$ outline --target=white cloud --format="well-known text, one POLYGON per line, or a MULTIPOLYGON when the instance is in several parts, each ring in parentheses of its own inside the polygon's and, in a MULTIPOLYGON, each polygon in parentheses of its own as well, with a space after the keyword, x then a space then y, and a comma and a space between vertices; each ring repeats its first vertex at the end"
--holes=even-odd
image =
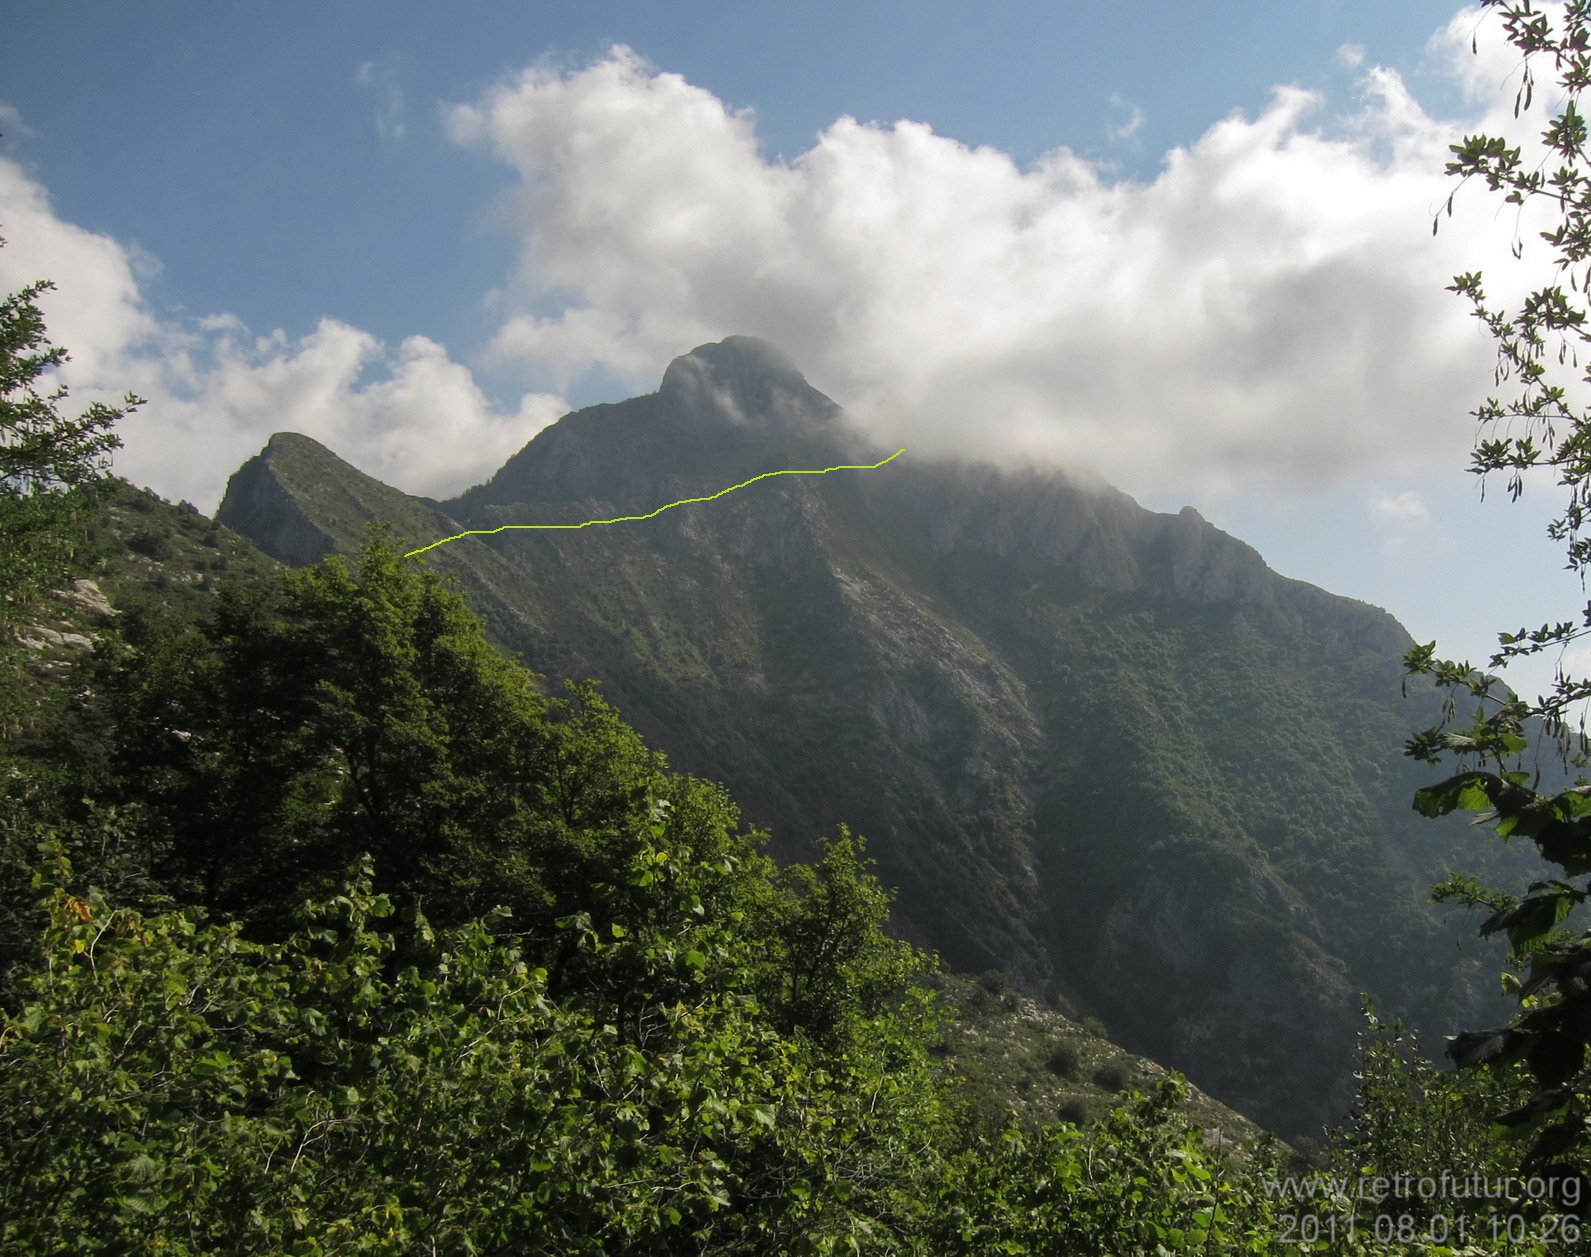
POLYGON ((1381 547, 1384 551, 1397 552, 1416 540, 1428 537, 1433 523, 1431 511, 1422 493, 1416 490, 1405 490, 1400 492, 1376 494, 1367 499, 1370 520, 1374 526, 1381 547))
POLYGON ((1114 92, 1109 100, 1113 108, 1127 112, 1126 120, 1114 125, 1107 124, 1107 133, 1112 143, 1124 143, 1130 141, 1140 132, 1146 121, 1146 116, 1138 105, 1114 92))
POLYGON ((1553 670, 1529 697, 1535 698, 1536 694, 1546 689, 1556 675, 1578 678, 1591 677, 1591 645, 1583 641, 1577 641, 1564 648, 1560 654, 1548 653, 1546 657, 1553 670))
POLYGON ((58 290, 41 298, 53 342, 67 346, 73 356, 67 378, 84 382, 103 379, 124 351, 153 343, 161 329, 142 303, 132 254, 109 237, 92 233, 56 217, 43 187, 28 177, 17 163, 0 157, 0 236, 9 242, 0 252, 0 288, 9 293, 38 280, 51 280, 58 290))
POLYGON ((1257 118, 1234 114, 1168 157, 1153 182, 1118 182, 1064 148, 1024 168, 998 149, 968 147, 913 121, 881 127, 842 117, 791 163, 762 158, 752 117, 618 47, 597 64, 568 74, 538 67, 448 114, 456 139, 488 148, 522 176, 502 215, 524 240, 521 266, 497 299, 504 315, 492 356, 558 388, 599 366, 648 388, 669 358, 698 342, 741 331, 773 339, 885 440, 922 452, 1088 464, 1127 489, 1208 495, 1263 485, 1332 483, 1372 465, 1391 471, 1464 456, 1471 409, 1490 379, 1486 346, 1444 284, 1505 247, 1485 215, 1455 218, 1433 241, 1429 219, 1450 190, 1440 172, 1459 125, 1428 118, 1392 71, 1367 70, 1356 114, 1330 118, 1319 96, 1284 86, 1257 118))
POLYGON ((1418 491, 1409 490, 1394 494, 1386 494, 1373 497, 1368 503, 1373 516, 1381 523, 1403 525, 1426 525, 1430 519, 1429 509, 1418 491))
POLYGON ((34 134, 31 128, 26 125, 19 110, 9 102, 0 99, 0 134, 17 138, 27 138, 34 134))
MULTIPOLYGON (((1476 5, 1459 10, 1432 38, 1430 44, 1444 68, 1461 87, 1467 98, 1489 114, 1512 114, 1512 94, 1522 83, 1521 57, 1518 51, 1503 38, 1502 18, 1496 14, 1486 14, 1476 5)), ((1558 22, 1564 5, 1554 0, 1545 0, 1536 8, 1552 25, 1558 22)), ((1495 120, 1489 117, 1488 126, 1495 126, 1495 120)), ((1542 73, 1544 67, 1538 63, 1537 70, 1542 73)))
POLYGON ((125 447, 116 457, 115 470, 135 482, 212 509, 228 475, 276 430, 295 430, 316 438, 362 469, 408 491, 444 497, 486 477, 513 451, 568 408, 560 397, 528 392, 508 411, 487 400, 466 367, 451 360, 443 347, 423 337, 409 337, 393 352, 367 332, 327 318, 307 337, 251 336, 236 318, 222 313, 184 324, 158 318, 140 296, 135 255, 115 241, 57 218, 44 190, 15 163, 0 157, 0 232, 10 243, 0 251, 0 291, 14 291, 35 278, 52 278, 58 289, 41 297, 51 339, 72 353, 60 376, 72 390, 68 408, 96 398, 113 400, 130 390, 148 399, 148 405, 121 425, 125 447))
POLYGON ((373 335, 335 320, 324 319, 313 333, 295 341, 280 333, 253 340, 227 329, 205 347, 211 356, 182 394, 168 392, 160 402, 161 446, 151 448, 149 458, 128 460, 158 477, 169 460, 169 448, 209 447, 206 460, 230 472, 275 430, 291 430, 313 436, 363 471, 412 492, 442 497, 485 478, 537 431, 568 410, 561 398, 528 393, 512 412, 498 412, 477 387, 468 368, 450 360, 444 347, 422 336, 409 337, 391 354, 373 335), (360 383, 374 369, 380 378, 360 383), (218 418, 225 422, 225 431, 215 431, 218 418))

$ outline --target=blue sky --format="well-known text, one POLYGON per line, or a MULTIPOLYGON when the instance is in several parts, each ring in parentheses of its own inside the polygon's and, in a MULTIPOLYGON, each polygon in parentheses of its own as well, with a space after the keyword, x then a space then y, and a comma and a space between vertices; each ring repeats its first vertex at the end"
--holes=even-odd
POLYGON ((42 5, 10 14, 0 93, 0 284, 48 276, 62 284, 48 308, 78 398, 135 388, 152 401, 128 426, 123 474, 211 510, 229 472, 276 428, 298 427, 401 488, 437 494, 464 488, 568 407, 649 390, 670 357, 731 331, 768 335, 876 433, 919 452, 1091 468, 1159 510, 1191 503, 1290 574, 1390 608, 1417 634, 1478 657, 1498 628, 1572 615, 1584 599, 1539 531, 1548 497, 1481 505, 1463 468, 1471 407, 1488 383, 1491 351, 1440 287, 1458 269, 1502 267, 1508 235, 1478 193, 1434 243, 1429 232, 1447 142, 1506 113, 1508 50, 1466 47, 1477 19, 1450 4, 1304 0, 1294 3, 540 3, 140 4, 78 0, 71 23, 42 5))

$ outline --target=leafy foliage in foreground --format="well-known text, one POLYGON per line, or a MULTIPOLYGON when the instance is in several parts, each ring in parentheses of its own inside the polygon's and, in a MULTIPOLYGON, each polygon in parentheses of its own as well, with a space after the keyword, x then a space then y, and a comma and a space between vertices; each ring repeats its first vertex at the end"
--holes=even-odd
POLYGON ((56 852, 38 874, 43 906, 4 905, 11 922, 39 927, 7 983, 0 1035, 0 1248, 175 1251, 612 1253, 1051 1252, 1056 1242, 1192 1249, 1224 1244, 1270 1208, 1174 1115, 1179 1083, 1091 1131, 1003 1134, 973 1115, 932 1055, 943 1017, 922 981, 930 959, 885 932, 890 897, 869 874, 860 841, 841 830, 814 865, 775 869, 720 789, 670 772, 589 688, 555 701, 490 649, 461 599, 375 541, 355 572, 337 562, 221 594, 204 623, 106 636, 80 717, 97 740, 43 737, 12 761, 5 786, 10 857, 39 842, 56 852))
MULTIPOLYGON (((67 395, 64 386, 40 393, 48 373, 67 360, 66 349, 50 345, 37 298, 55 285, 43 280, 0 299, 0 555, 0 633, 11 634, 41 594, 64 578, 82 545, 90 487, 102 481, 108 453, 122 443, 112 429, 121 417, 143 403, 130 393, 119 408, 100 402, 91 403, 74 419, 61 414, 58 407, 67 395)), ((11 724, 14 678, 0 673, 0 715, 11 724)))
MULTIPOLYGON (((500 939, 501 915, 438 936, 419 918, 399 932, 418 962, 397 966, 390 901, 373 893, 367 866, 338 897, 310 909, 286 944, 250 943, 235 926, 202 925, 179 913, 148 917, 58 892, 53 896, 48 966, 31 980, 27 1006, 0 1037, 7 1211, 0 1238, 27 1251, 84 1246, 110 1251, 163 1238, 176 1251, 484 1251, 586 1253, 670 1251, 680 1239, 714 1252, 784 1235, 795 1253, 840 1251, 841 1236, 879 1229, 910 1205, 916 1150, 931 1132, 928 1091, 912 1070, 878 1070, 876 1060, 817 1065, 798 1043, 774 1034, 749 1003, 698 979, 698 953, 664 943, 600 938, 584 919, 565 924, 572 944, 596 967, 645 965, 679 975, 687 995, 649 1010, 642 1035, 550 997, 548 970, 529 966, 519 945, 500 939), (849 1102, 865 1084, 870 1104, 849 1102)), ((696 933, 686 905, 676 928, 696 933)), ((631 870, 653 866, 649 848, 631 870)))
POLYGON ((1418 1037, 1399 1022, 1386 1019, 1366 1000, 1358 1076, 1360 1084, 1354 1113, 1334 1132, 1328 1162, 1341 1181, 1361 1184, 1379 1179, 1388 1184, 1384 1197, 1374 1199, 1352 1192, 1344 1203, 1363 1228, 1372 1233, 1378 1217, 1408 1217, 1423 1231, 1440 1230, 1460 1212, 1485 1232, 1495 1217, 1503 1229, 1512 1216, 1543 1226, 1547 1217, 1569 1213, 1584 1216, 1584 1203, 1573 1188, 1574 1202, 1565 1201, 1562 1191, 1532 1199, 1518 1192, 1496 1199, 1419 1193, 1419 1182, 1513 1184, 1524 1182, 1519 1148, 1494 1136, 1487 1113, 1515 1104, 1528 1089, 1521 1070, 1481 1074, 1440 1067, 1420 1054, 1418 1037))
MULTIPOLYGON (((1416 735, 1407 754, 1428 764, 1456 758, 1458 772, 1417 794, 1414 806, 1429 817, 1474 811, 1505 840, 1527 839, 1556 871, 1531 883, 1522 896, 1486 887, 1471 877, 1455 877, 1438 889, 1439 896, 1489 909, 1480 933, 1506 935, 1522 980, 1509 973, 1505 982, 1520 1001, 1519 1011, 1506 1026, 1457 1035, 1448 1052, 1459 1065, 1529 1073, 1528 1092, 1496 1120, 1530 1148, 1537 1165, 1586 1164, 1591 1142, 1591 933, 1570 933, 1569 915, 1591 897, 1591 786, 1543 779, 1540 763, 1557 758, 1573 771, 1587 764, 1584 721, 1575 730, 1573 714, 1591 699, 1591 680, 1559 669, 1552 691, 1531 701, 1509 692, 1499 678, 1436 656, 1434 643, 1409 652, 1408 670, 1431 676, 1452 694, 1443 724, 1416 735)), ((1483 8, 1498 9, 1506 37, 1523 59, 1515 117, 1533 104, 1536 68, 1547 61, 1562 102, 1530 156, 1501 136, 1473 135, 1455 147, 1446 172, 1467 182, 1476 178, 1525 214, 1545 213, 1549 226, 1538 235, 1551 251, 1556 280, 1529 293, 1516 313, 1488 306, 1480 272, 1458 275, 1449 289, 1464 297, 1497 346, 1496 381, 1514 380, 1518 395, 1480 405, 1471 471, 1506 476, 1511 497, 1518 498, 1536 472, 1548 471, 1567 496, 1547 534, 1565 547, 1569 568, 1584 577, 1591 566, 1591 539, 1585 536, 1591 500, 1591 415, 1579 401, 1587 375, 1580 357, 1591 336, 1584 296, 1591 277, 1591 154, 1579 97, 1591 80, 1591 8, 1576 0, 1548 13, 1531 4, 1483 0, 1483 8)), ((1564 648, 1591 631, 1591 607, 1579 623, 1568 621, 1503 633, 1489 666, 1564 648)), ((1522 257, 1525 243, 1516 236, 1513 254, 1522 257)))

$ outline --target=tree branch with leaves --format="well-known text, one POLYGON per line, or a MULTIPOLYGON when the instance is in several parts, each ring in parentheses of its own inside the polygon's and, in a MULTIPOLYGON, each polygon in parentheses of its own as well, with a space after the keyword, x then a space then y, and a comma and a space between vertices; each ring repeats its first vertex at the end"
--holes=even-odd
POLYGON ((107 475, 109 453, 122 444, 113 427, 143 401, 129 393, 118 407, 94 401, 73 419, 58 409, 68 392, 59 382, 48 389, 49 376, 70 357, 64 348, 50 345, 38 297, 55 286, 41 280, 0 299, 0 555, 0 631, 14 630, 39 594, 68 575, 79 541, 87 487, 107 475))
MULTIPOLYGON (((1521 1007, 1507 1026, 1452 1037, 1447 1052, 1459 1066, 1504 1068, 1523 1063, 1532 1087, 1524 1103, 1495 1119, 1528 1146, 1534 1161, 1591 1164, 1591 933, 1570 933, 1567 920, 1591 895, 1591 789, 1582 777, 1566 788, 1543 787, 1542 763, 1556 758, 1572 773, 1588 763, 1584 713, 1591 681, 1565 669, 1561 652, 1591 631, 1590 606, 1573 618, 1503 633, 1487 668, 1503 668, 1516 659, 1558 650, 1560 658, 1551 692, 1532 701, 1511 692, 1497 676, 1436 656, 1434 643, 1409 652, 1406 667, 1449 692, 1442 723, 1411 738, 1406 753, 1424 763, 1456 760, 1457 773, 1417 793, 1414 806, 1429 817, 1474 811, 1505 840, 1527 838, 1557 871, 1516 897, 1458 876, 1436 889, 1436 897, 1488 908, 1480 933, 1507 936, 1516 973, 1503 975, 1521 1007)), ((1490 304, 1479 271, 1457 275, 1449 290, 1466 299, 1495 344, 1497 388, 1511 383, 1511 396, 1490 397, 1473 412, 1479 426, 1469 470, 1483 478, 1502 474, 1515 500, 1545 472, 1567 493, 1547 535, 1565 548, 1568 569, 1584 577, 1591 564, 1591 410, 1578 400, 1591 376, 1580 360, 1591 338, 1586 305, 1591 286, 1591 154, 1579 97, 1591 81, 1591 4, 1574 0, 1546 11, 1529 2, 1481 1, 1484 9, 1497 10, 1506 37, 1523 62, 1512 111, 1517 119, 1528 113, 1547 74, 1560 96, 1536 153, 1497 135, 1470 135, 1453 148, 1446 172, 1465 185, 1477 181, 1508 205, 1545 213, 1551 225, 1537 233, 1552 257, 1552 275, 1511 310, 1490 304)), ((1512 256, 1524 259, 1527 241, 1515 234, 1512 256)), ((1453 212, 1456 188, 1433 225, 1453 212)))

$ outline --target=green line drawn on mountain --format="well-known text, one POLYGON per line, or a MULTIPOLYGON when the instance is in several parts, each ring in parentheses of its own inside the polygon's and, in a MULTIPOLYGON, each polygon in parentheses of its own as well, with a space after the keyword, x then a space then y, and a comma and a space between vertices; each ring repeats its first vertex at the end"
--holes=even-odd
POLYGON ((620 517, 609 519, 590 520, 575 524, 551 524, 503 525, 492 529, 468 530, 406 553, 405 558, 411 558, 445 544, 465 537, 490 535, 511 530, 577 530, 593 526, 642 521, 654 518, 665 511, 687 504, 709 502, 768 478, 787 475, 822 475, 841 470, 872 470, 883 466, 905 452, 903 448, 876 463, 865 465, 844 465, 819 469, 789 469, 766 472, 707 496, 684 499, 667 504, 645 515, 620 517))

